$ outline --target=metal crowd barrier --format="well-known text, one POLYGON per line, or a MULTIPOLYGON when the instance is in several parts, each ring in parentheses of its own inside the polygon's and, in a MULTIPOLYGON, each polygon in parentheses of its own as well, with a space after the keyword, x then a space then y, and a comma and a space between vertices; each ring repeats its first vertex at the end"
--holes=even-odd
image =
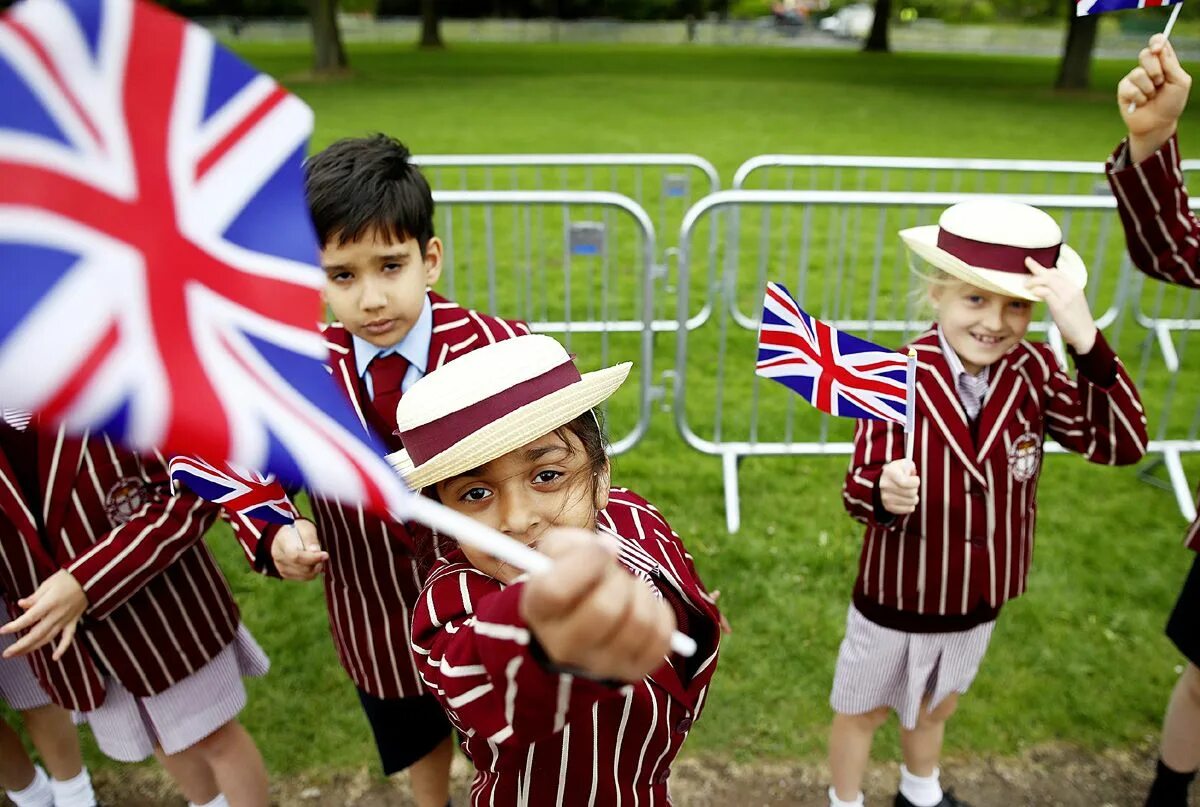
MULTIPOLYGON (((722 458, 728 529, 736 532, 740 521, 738 462, 746 456, 850 454, 853 422, 820 414, 783 387, 755 375, 756 333, 745 329, 734 312, 758 309, 767 278, 785 284, 808 312, 841 328, 896 346, 926 328, 933 314, 920 314, 920 291, 896 231, 904 227, 935 222, 941 210, 973 194, 745 190, 719 192, 700 201, 686 213, 680 231, 678 319, 684 322, 690 310, 690 274, 698 268, 693 243, 703 243, 713 230, 721 232, 726 260, 724 289, 730 304, 716 308, 711 326, 695 331, 678 329, 674 375, 674 406, 677 429, 688 446, 722 458), (777 222, 792 213, 802 224, 794 228, 746 224, 747 210, 777 222), (714 217, 722 211, 726 222, 740 221, 736 227, 724 225, 714 217), (756 272, 741 271, 750 263, 756 272)), ((1111 196, 1036 195, 1008 197, 1046 209, 1063 224, 1067 239, 1090 265, 1089 296, 1109 301, 1098 319, 1134 374, 1147 408, 1152 430, 1150 451, 1161 455, 1182 514, 1195 515, 1191 494, 1180 460, 1181 453, 1200 451, 1200 409, 1175 408, 1178 391, 1199 389, 1200 362, 1182 362, 1191 330, 1182 331, 1174 368, 1154 349, 1153 333, 1125 327, 1127 317, 1120 317, 1129 274, 1117 270, 1128 261, 1123 239, 1099 237, 1115 225, 1115 201, 1111 196)), ((1183 318, 1200 318, 1200 293, 1192 292, 1183 318)), ((1034 330, 1053 332, 1047 319, 1034 323, 1034 330)))
POLYGON ((650 217, 640 205, 624 195, 603 191, 434 191, 434 198, 444 231, 460 235, 453 256, 447 244, 443 276, 437 287, 462 305, 508 318, 526 320, 534 331, 557 335, 579 357, 580 369, 586 371, 637 356, 633 378, 614 396, 609 425, 613 454, 629 451, 647 431, 653 401, 662 394, 653 374, 653 307, 655 298, 656 232, 650 217), (499 234, 494 221, 512 215, 523 225, 499 234), (608 224, 604 230, 576 225, 593 222, 599 210, 608 224))
MULTIPOLYGON (((1049 161, 1037 160, 765 154, 748 159, 734 172, 732 189, 925 192, 1059 195, 1110 195, 1103 161, 1049 161)), ((1177 366, 1174 332, 1200 330, 1200 317, 1181 315, 1187 304, 1187 292, 1160 285, 1145 292, 1138 273, 1134 273, 1132 293, 1112 300, 1099 312, 1093 290, 1089 290, 1089 299, 1101 325, 1110 325, 1121 314, 1121 307, 1137 299, 1135 310, 1138 323, 1153 333, 1168 366, 1177 366), (1149 310, 1143 295, 1150 296, 1149 310)), ((757 316, 734 308, 733 315, 742 327, 757 328, 757 316)), ((1104 226, 1095 236, 1101 247, 1109 239, 1112 226, 1121 229, 1115 219, 1105 219, 1104 226)), ((1185 160, 1182 164, 1185 175, 1200 167, 1200 160, 1185 160)), ((895 329, 894 324, 883 323, 882 329, 895 329)))
MULTIPOLYGON (((673 260, 677 245, 672 241, 682 215, 697 200, 720 189, 719 175, 711 163, 698 155, 669 153, 652 154, 488 154, 424 155, 413 158, 437 191, 606 191, 626 195, 647 211, 662 239, 652 268, 665 293, 658 296, 653 327, 655 331, 673 331, 676 326, 672 301, 673 281, 668 274, 668 264, 673 260)), ((473 238, 483 237, 495 243, 498 230, 524 231, 526 244, 531 241, 530 234, 542 226, 540 208, 525 212, 515 207, 502 220, 489 213, 482 233, 461 230, 443 213, 437 220, 438 233, 445 243, 448 259, 457 252, 474 248, 473 238)), ((573 223, 580 235, 579 249, 588 238, 600 237, 611 225, 611 209, 599 208, 578 217, 573 223)), ((699 307, 689 318, 688 327, 697 328, 710 316, 716 285, 710 277, 699 307)), ((539 262, 542 258, 535 241, 535 252, 525 257, 539 262)), ((592 325, 598 328, 603 324, 593 320, 592 325)), ((715 237, 709 248, 715 250, 715 237)))

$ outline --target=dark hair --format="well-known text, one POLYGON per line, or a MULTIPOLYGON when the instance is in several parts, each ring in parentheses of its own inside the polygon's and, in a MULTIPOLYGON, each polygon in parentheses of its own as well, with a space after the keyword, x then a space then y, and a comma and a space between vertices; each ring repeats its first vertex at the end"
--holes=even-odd
MULTIPOLYGON (((597 475, 604 470, 609 461, 607 452, 608 444, 600 421, 601 415, 597 410, 588 410, 562 426, 553 431, 572 451, 568 433, 573 434, 582 444, 586 460, 584 471, 597 475)), ((597 492, 593 481, 592 493, 593 499, 597 492)))
POLYGON ((433 224, 434 204, 428 181, 413 162, 407 146, 381 133, 367 137, 341 139, 308 159, 304 164, 306 193, 312 219, 322 246, 336 238, 339 245, 362 238, 374 230, 400 240, 415 239, 423 257, 434 232, 433 224))

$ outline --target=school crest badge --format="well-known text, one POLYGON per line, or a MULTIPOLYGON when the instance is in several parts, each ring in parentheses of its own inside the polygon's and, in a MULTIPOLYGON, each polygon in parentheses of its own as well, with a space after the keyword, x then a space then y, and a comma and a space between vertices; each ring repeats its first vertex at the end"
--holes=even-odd
POLYGON ((1010 476, 1018 482, 1027 482, 1035 476, 1039 467, 1042 451, 1042 438, 1036 433, 1028 431, 1015 438, 1008 451, 1008 461, 1010 476))
POLYGON ((150 501, 150 493, 146 485, 139 477, 122 477, 107 492, 105 500, 105 511, 114 529, 126 523, 150 501))

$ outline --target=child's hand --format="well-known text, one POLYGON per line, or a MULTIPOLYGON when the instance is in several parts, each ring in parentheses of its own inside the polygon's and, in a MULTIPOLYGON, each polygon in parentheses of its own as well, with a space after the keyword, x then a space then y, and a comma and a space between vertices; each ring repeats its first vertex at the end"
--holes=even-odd
POLYGON ((322 550, 314 524, 306 519, 297 519, 291 527, 284 527, 279 530, 271 547, 271 554, 277 570, 284 579, 303 581, 311 580, 324 570, 324 564, 328 557, 328 553, 322 550))
POLYGON ((538 542, 537 549, 554 559, 552 568, 530 577, 521 596, 521 613, 552 662, 559 666, 577 669, 601 678, 636 682, 660 667, 670 650, 670 637, 676 623, 672 609, 641 580, 628 573, 616 560, 616 548, 595 534, 580 530, 553 530, 538 542))
POLYGON ((920 478, 912 461, 907 459, 899 459, 884 465, 878 483, 882 505, 887 511, 896 515, 905 515, 913 513, 919 501, 920 478))
POLYGON ((1097 329, 1083 290, 1069 281, 1060 271, 1043 267, 1031 258, 1026 258, 1026 264, 1033 276, 1026 280, 1027 290, 1047 304, 1053 319, 1064 339, 1079 355, 1088 354, 1096 339, 1097 329))
POLYGON ((1135 163, 1143 160, 1159 149, 1174 133, 1179 119, 1186 105, 1191 85, 1191 77, 1181 66, 1170 42, 1161 34, 1155 34, 1139 55, 1139 66, 1130 71, 1118 84, 1117 98, 1121 114, 1130 132, 1130 159, 1135 163))
POLYGON ((24 614, 0 628, 0 633, 12 634, 22 630, 29 631, 3 652, 3 657, 10 658, 26 654, 48 643, 61 634, 61 638, 54 649, 53 660, 59 660, 73 641, 78 621, 88 606, 86 594, 76 579, 67 570, 60 570, 40 585, 33 594, 18 601, 17 605, 26 610, 24 614))

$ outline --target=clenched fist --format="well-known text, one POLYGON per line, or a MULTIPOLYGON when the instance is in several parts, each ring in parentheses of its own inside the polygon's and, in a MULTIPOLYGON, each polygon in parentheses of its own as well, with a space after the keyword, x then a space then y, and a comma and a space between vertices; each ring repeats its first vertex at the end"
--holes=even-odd
POLYGON ((607 537, 585 531, 563 529, 547 533, 536 547, 555 561, 549 570, 531 576, 521 596, 521 613, 551 661, 558 666, 580 670, 600 678, 636 682, 660 667, 670 650, 670 637, 677 624, 672 610, 644 581, 634 577, 618 562, 615 544, 607 537))
POLYGON ((282 527, 275 536, 271 546, 272 559, 282 578, 290 580, 306 581, 314 578, 324 570, 324 566, 329 554, 322 549, 314 523, 304 519, 297 519, 293 525, 282 527))
POLYGON ((878 484, 882 504, 887 511, 896 515, 907 515, 913 513, 919 501, 920 480, 913 462, 907 459, 899 459, 884 465, 878 484))

